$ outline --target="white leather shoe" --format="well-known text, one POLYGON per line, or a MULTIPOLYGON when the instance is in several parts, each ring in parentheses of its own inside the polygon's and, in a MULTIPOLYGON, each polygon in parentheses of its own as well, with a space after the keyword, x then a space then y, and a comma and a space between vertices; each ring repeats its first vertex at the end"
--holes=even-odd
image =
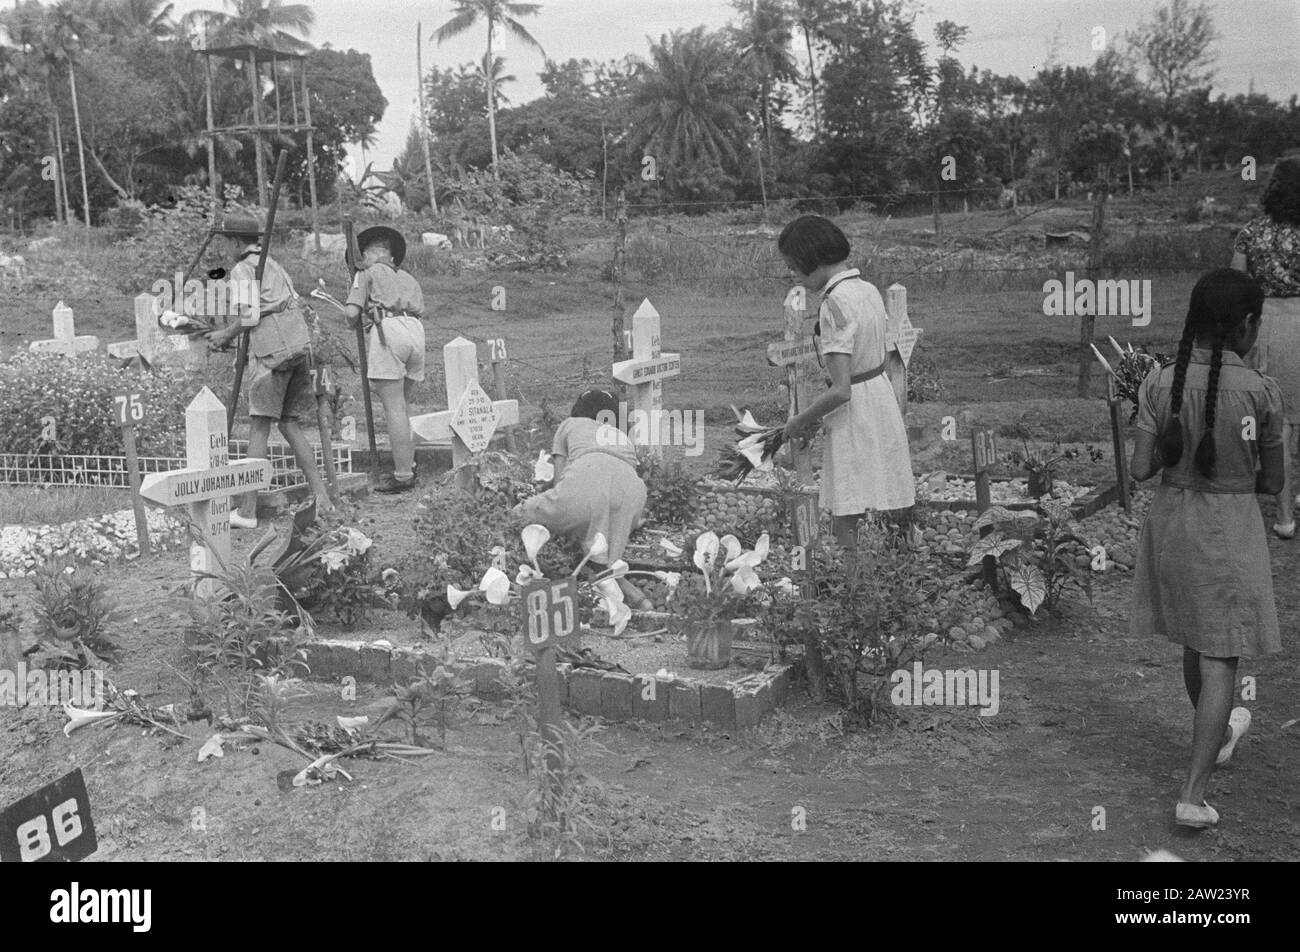
POLYGON ((255 518, 249 518, 244 516, 236 510, 231 510, 229 517, 229 523, 232 528, 249 529, 256 529, 259 521, 255 518))
POLYGON ((1176 821, 1178 825, 1200 829, 1211 827, 1217 824, 1219 820, 1219 816, 1214 808, 1206 802, 1200 806, 1179 801, 1176 806, 1176 821))
POLYGON ((1229 728, 1231 732, 1231 738, 1221 749, 1216 760, 1216 766, 1222 766, 1228 763, 1232 757, 1238 742, 1249 729, 1252 719, 1251 711, 1244 707, 1236 707, 1231 712, 1229 722, 1229 728))

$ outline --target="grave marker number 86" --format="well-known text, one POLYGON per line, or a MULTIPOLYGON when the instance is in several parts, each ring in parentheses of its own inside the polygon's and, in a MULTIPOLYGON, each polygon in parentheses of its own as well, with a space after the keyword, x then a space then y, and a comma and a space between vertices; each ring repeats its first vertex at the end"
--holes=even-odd
MULTIPOLYGON (((43 813, 17 826, 16 832, 20 850, 20 862, 30 862, 38 860, 51 853, 51 846, 48 821, 43 813)), ((54 835, 58 846, 63 847, 81 835, 83 829, 75 796, 52 808, 51 815, 54 825, 54 835)))

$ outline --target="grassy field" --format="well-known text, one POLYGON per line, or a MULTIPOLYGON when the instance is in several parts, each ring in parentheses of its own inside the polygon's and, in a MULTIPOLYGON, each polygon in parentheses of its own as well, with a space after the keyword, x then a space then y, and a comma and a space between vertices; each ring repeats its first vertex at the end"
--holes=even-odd
MULTIPOLYGON (((1043 282, 1071 270, 1084 277, 1086 241, 1045 246, 1044 233, 1086 230, 1092 210, 1083 199, 1009 211, 982 210, 944 216, 941 236, 934 235, 932 218, 884 219, 863 212, 836 219, 853 241, 854 259, 882 290, 896 281, 908 287, 910 317, 924 332, 918 351, 935 365, 944 392, 939 402, 912 405, 908 422, 929 427, 951 412, 964 424, 997 426, 1009 437, 1022 424, 1032 437, 1068 441, 1109 440, 1101 400, 1075 400, 1080 319, 1043 316, 1043 282)), ((776 254, 775 235, 787 216, 752 211, 694 219, 643 217, 631 221, 624 292, 626 318, 646 298, 661 313, 663 348, 683 353, 681 376, 665 383, 665 408, 704 411, 710 448, 698 462, 705 466, 730 435, 730 404, 752 407, 760 419, 775 421, 784 413, 777 389, 781 374, 766 364, 764 347, 782 333, 782 301, 793 281, 776 254)), ((419 412, 446 407, 440 347, 458 334, 477 341, 504 336, 509 346, 508 390, 522 402, 525 420, 548 406, 562 414, 583 387, 609 384, 613 287, 606 275, 616 235, 612 223, 586 219, 562 225, 572 264, 566 273, 538 274, 460 268, 452 259, 463 254, 413 246, 406 266, 421 280, 428 306, 429 374, 415 401, 419 412), (505 288, 506 310, 492 311, 493 288, 505 288)), ((1241 182, 1236 174, 1216 171, 1160 192, 1117 197, 1108 205, 1105 277, 1151 280, 1152 314, 1150 326, 1134 327, 1127 318, 1097 318, 1096 335, 1171 351, 1180 333, 1190 288, 1201 272, 1228 263, 1234 226, 1251 216, 1259 185, 1241 182), (1190 223, 1188 209, 1201 195, 1217 195, 1223 221, 1190 223)), ((131 300, 125 293, 86 287, 13 295, 0 302, 0 355, 48 335, 51 309, 61 296, 76 312, 78 333, 97 334, 105 343, 133 336, 131 300)), ((302 258, 287 247, 277 254, 303 293, 322 279, 337 297, 346 289, 342 262, 302 258)), ((78 272, 113 273, 113 247, 82 238, 48 253, 77 259, 78 272)), ((229 356, 213 356, 208 362, 208 380, 223 397, 229 390, 229 356)), ((339 379, 354 398, 348 411, 362 418, 358 380, 345 371, 339 379)), ((319 309, 346 343, 350 339, 331 308, 319 309)), ((412 238, 420 223, 398 223, 412 238)), ((1094 370, 1094 392, 1102 388, 1100 368, 1094 370)))

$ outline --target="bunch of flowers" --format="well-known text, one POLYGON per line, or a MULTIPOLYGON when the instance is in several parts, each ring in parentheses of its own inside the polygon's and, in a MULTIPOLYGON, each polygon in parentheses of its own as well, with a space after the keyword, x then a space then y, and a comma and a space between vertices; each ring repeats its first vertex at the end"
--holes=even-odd
POLYGON ((765 427, 758 424, 748 409, 742 413, 732 406, 739 422, 734 430, 741 438, 733 448, 726 448, 721 455, 718 476, 724 479, 734 480, 737 485, 755 470, 766 471, 771 469, 773 458, 785 442, 784 427, 765 427))
POLYGON ((752 550, 744 549, 737 537, 729 534, 719 537, 714 531, 707 531, 697 536, 692 561, 701 574, 690 576, 685 580, 665 578, 671 590, 667 605, 682 622, 689 622, 696 627, 706 627, 740 610, 751 594, 756 592, 763 583, 755 570, 767 557, 771 543, 767 533, 761 534, 752 550))
POLYGON ((1132 404, 1129 422, 1131 424, 1136 420, 1138 409, 1138 397, 1141 384, 1148 374, 1165 361, 1166 355, 1148 353, 1145 348, 1136 352, 1130 343, 1126 352, 1112 337, 1107 338, 1119 357, 1113 367, 1094 344, 1090 345, 1095 355, 1104 368, 1116 380, 1116 391, 1119 396, 1132 404))
POLYGON ((387 578, 375 575, 370 566, 371 539, 355 528, 339 525, 308 539, 305 547, 275 565, 276 577, 292 597, 305 608, 317 612, 327 608, 347 627, 352 627, 375 604, 387 604, 387 578))

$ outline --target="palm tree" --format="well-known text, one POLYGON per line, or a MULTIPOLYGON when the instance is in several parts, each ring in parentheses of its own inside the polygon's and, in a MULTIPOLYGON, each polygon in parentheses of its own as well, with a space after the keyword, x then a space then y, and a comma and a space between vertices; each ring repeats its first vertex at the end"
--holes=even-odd
POLYGON ((820 124, 817 94, 817 80, 812 38, 814 32, 819 30, 824 17, 823 6, 824 0, 792 0, 794 17, 805 37, 808 59, 809 88, 814 119, 814 135, 820 135, 820 124))
POLYGON ((507 83, 517 81, 517 77, 512 74, 504 74, 504 58, 500 56, 492 57, 491 78, 487 76, 484 67, 487 59, 485 55, 482 62, 475 65, 474 74, 486 84, 490 83, 495 92, 495 99, 498 105, 505 106, 511 106, 510 101, 506 95, 500 92, 500 87, 507 83))
POLYGON ((90 25, 74 8, 71 0, 61 0, 49 13, 49 54, 66 65, 73 108, 78 147, 85 224, 89 228, 91 223, 84 143, 74 67, 74 51, 82 45, 82 39, 90 30, 90 25))
POLYGON ((717 35, 707 33, 702 25, 690 31, 677 30, 650 47, 651 62, 633 96, 634 127, 641 131, 638 144, 659 154, 661 165, 684 166, 704 157, 719 163, 737 158, 733 142, 743 124, 744 91, 738 89, 731 56, 717 35))
MULTIPOLYGON (((480 18, 486 20, 488 29, 488 42, 484 65, 494 53, 494 38, 498 29, 508 32, 546 56, 541 46, 518 21, 516 17, 536 15, 541 7, 537 4, 509 2, 511 0, 455 0, 455 11, 453 17, 435 31, 433 37, 438 45, 465 32, 475 25, 480 18)), ((499 173, 495 116, 495 86, 493 75, 494 69, 487 72, 487 98, 491 153, 494 178, 499 179, 499 173)))
POLYGON ((182 31, 190 35, 204 28, 211 45, 226 43, 250 44, 290 52, 302 53, 313 49, 312 45, 294 34, 307 35, 315 23, 315 13, 307 4, 286 4, 279 0, 224 0, 225 5, 234 12, 229 13, 207 10, 194 11, 181 18, 182 31))
POLYGON ((85 13, 104 35, 117 39, 124 39, 144 35, 160 39, 171 37, 176 33, 176 24, 171 18, 175 5, 165 0, 88 0, 83 4, 85 13))
POLYGON ((773 83, 794 79, 797 68, 790 52, 791 32, 781 0, 758 0, 750 5, 744 0, 733 0, 733 5, 740 9, 749 11, 740 28, 733 28, 732 33, 742 63, 748 66, 760 83, 760 101, 762 132, 759 147, 759 168, 760 188, 766 208, 766 192, 762 161, 762 148, 765 144, 769 160, 772 153, 770 111, 773 83))

